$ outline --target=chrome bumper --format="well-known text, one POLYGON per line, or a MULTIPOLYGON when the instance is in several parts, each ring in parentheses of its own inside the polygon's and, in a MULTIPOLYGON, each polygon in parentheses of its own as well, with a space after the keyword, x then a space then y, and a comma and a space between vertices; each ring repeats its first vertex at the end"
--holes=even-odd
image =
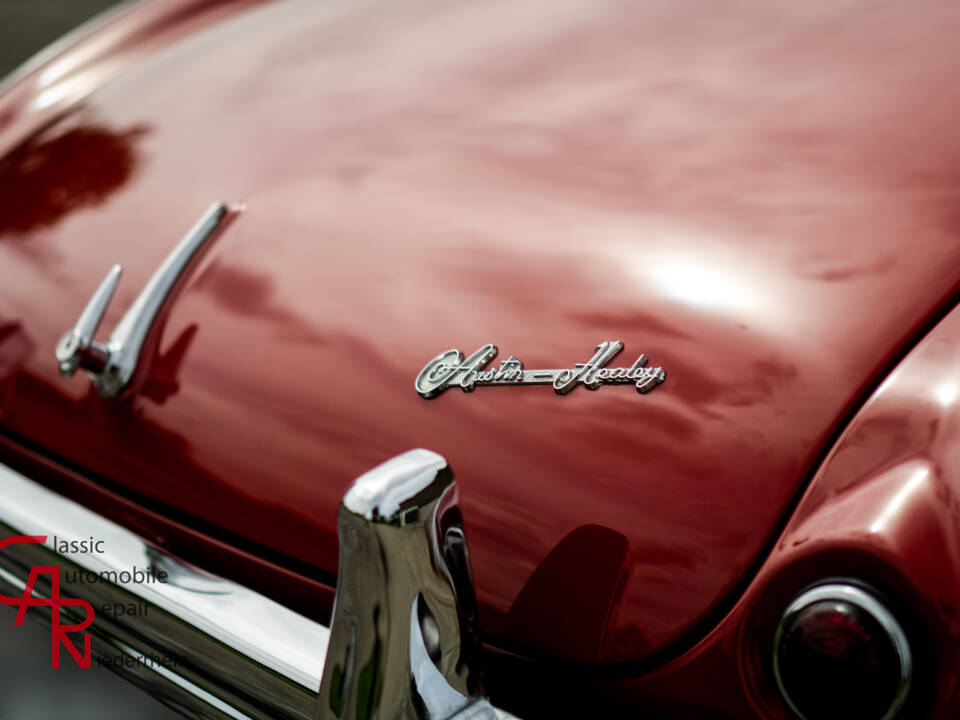
MULTIPOLYGON (((420 449, 406 453, 357 479, 340 508, 341 562, 332 631, 255 592, 187 564, 151 546, 120 526, 0 465, 0 537, 46 535, 46 544, 14 544, 0 551, 0 593, 9 597, 23 597, 32 567, 60 567, 60 597, 84 599, 94 607, 95 619, 89 629, 95 662, 108 666, 188 718, 270 718, 306 720, 393 717, 426 719, 511 718, 481 699, 482 684, 476 667, 472 588, 466 547, 456 509, 456 484, 442 457, 420 449), (103 540, 98 552, 63 552, 62 540, 103 540)), ((32 597, 50 598, 50 577, 40 575, 32 597)), ((60 608, 62 622, 79 622, 74 607, 60 608)), ((26 613, 50 623, 50 609, 33 607, 26 613)))

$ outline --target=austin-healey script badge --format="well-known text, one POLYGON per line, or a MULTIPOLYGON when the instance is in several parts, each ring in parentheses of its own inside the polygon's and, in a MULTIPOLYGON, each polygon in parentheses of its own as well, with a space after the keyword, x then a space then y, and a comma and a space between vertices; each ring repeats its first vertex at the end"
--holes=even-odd
POLYGON ((557 394, 565 394, 580 384, 594 391, 602 384, 633 383, 640 393, 646 393, 665 380, 666 372, 660 367, 646 367, 648 356, 641 354, 631 367, 606 368, 606 366, 624 347, 620 341, 606 341, 598 345, 592 358, 584 363, 576 363, 572 368, 556 369, 526 370, 521 361, 512 356, 502 362, 498 368, 483 369, 498 354, 498 348, 491 344, 484 345, 467 358, 458 350, 452 349, 442 353, 427 363, 416 379, 415 388, 423 398, 432 398, 451 387, 459 387, 466 392, 483 385, 524 385, 551 384, 557 394))

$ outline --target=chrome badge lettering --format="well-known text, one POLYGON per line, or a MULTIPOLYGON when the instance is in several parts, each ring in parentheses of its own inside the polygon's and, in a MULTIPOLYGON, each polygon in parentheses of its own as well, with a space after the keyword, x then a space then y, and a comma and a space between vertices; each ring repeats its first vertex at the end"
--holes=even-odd
POLYGON ((526 385, 551 384, 557 394, 566 394, 580 384, 593 391, 604 384, 633 383, 640 393, 646 393, 665 380, 666 372, 660 367, 646 367, 649 358, 642 353, 631 367, 607 368, 606 366, 624 347, 620 341, 606 341, 598 345, 593 356, 586 363, 576 363, 572 368, 558 369, 526 370, 521 361, 512 356, 502 361, 498 368, 485 369, 498 353, 498 348, 491 344, 484 345, 466 358, 459 350, 451 349, 432 359, 416 377, 415 389, 423 398, 432 398, 449 388, 458 387, 467 392, 481 385, 526 385))

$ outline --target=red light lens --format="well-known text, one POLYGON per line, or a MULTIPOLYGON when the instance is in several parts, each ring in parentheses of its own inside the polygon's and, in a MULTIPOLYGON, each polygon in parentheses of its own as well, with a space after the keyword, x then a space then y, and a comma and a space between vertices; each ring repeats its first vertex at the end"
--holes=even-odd
POLYGON ((858 603, 841 598, 821 599, 792 607, 785 617, 778 636, 776 651, 776 669, 781 690, 792 709, 805 720, 885 720, 894 716, 903 699, 905 686, 904 643, 900 643, 888 625, 858 603))

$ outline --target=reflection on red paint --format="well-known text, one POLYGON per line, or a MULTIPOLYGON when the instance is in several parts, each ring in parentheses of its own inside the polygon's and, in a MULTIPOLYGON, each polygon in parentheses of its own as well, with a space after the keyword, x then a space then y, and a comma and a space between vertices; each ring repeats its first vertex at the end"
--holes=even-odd
POLYGON ((100 205, 112 194, 128 182, 134 173, 138 161, 135 144, 147 131, 145 126, 137 126, 121 132, 97 125, 75 127, 55 134, 35 137, 14 150, 0 160, 0 235, 22 235, 38 228, 53 225, 76 209, 100 205))

